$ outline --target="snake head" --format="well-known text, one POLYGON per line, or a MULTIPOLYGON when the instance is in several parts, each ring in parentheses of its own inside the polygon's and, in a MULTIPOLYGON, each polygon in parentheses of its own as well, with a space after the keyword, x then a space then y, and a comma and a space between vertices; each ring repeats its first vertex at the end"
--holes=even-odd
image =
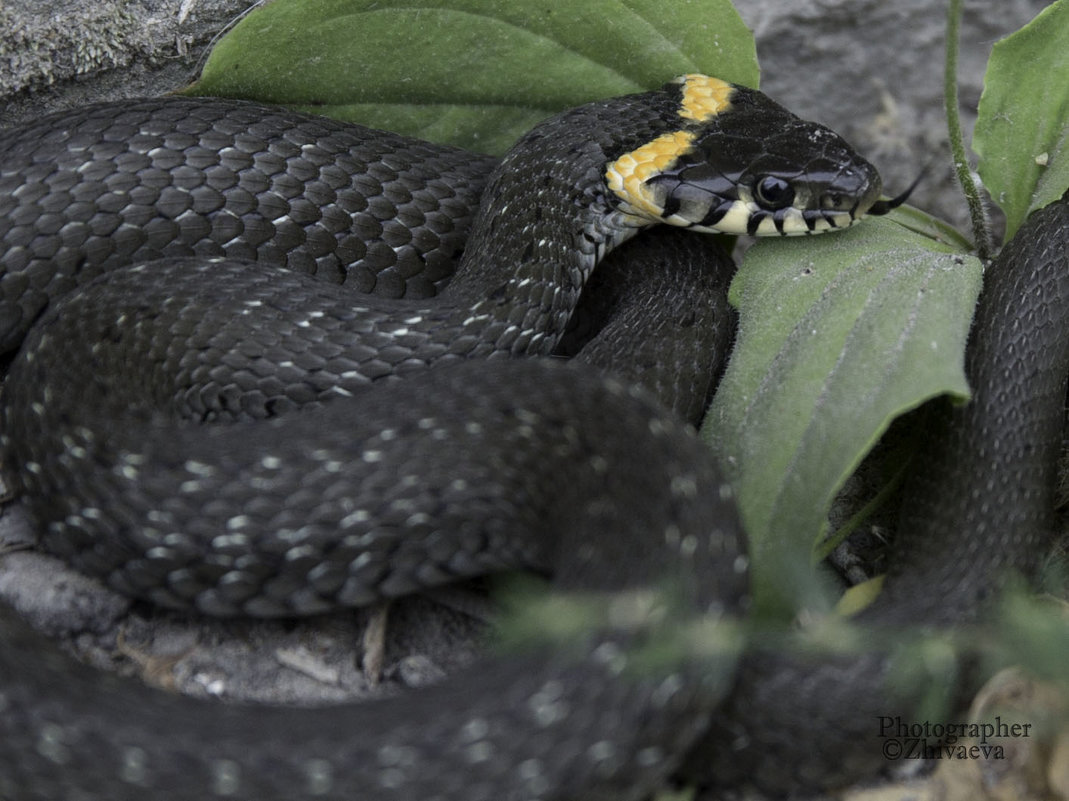
POLYGON ((661 222, 701 231, 755 235, 802 235, 847 227, 871 210, 881 194, 881 181, 877 170, 838 135, 822 125, 802 120, 759 92, 703 76, 689 75, 665 88, 682 93, 679 127, 622 156, 610 165, 605 176, 627 214, 643 218, 646 224, 661 222))

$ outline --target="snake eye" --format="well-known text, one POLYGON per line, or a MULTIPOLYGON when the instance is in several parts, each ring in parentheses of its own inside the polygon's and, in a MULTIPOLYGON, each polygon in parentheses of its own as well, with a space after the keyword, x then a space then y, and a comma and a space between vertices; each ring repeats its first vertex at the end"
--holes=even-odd
POLYGON ((795 195, 794 189, 786 180, 773 176, 765 176, 758 181, 755 188, 756 200, 761 207, 768 210, 774 210, 787 207, 793 202, 795 195))

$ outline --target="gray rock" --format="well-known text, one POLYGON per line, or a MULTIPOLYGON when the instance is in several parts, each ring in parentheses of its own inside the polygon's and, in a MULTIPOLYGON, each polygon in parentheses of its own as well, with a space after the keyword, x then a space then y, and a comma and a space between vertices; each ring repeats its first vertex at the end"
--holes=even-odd
POLYGON ((254 0, 51 0, 5 0, 0 6, 0 128, 9 127, 49 111, 78 106, 100 100, 161 94, 178 89, 193 79, 212 39, 250 8, 260 4, 254 0))
MULTIPOLYGON (((946 4, 920 0, 800 0, 787 4, 769 0, 740 0, 736 5, 748 26, 756 32, 763 90, 801 116, 824 123, 851 141, 880 171, 889 195, 903 190, 927 165, 932 165, 910 203, 946 219, 964 232, 968 231, 968 213, 952 172, 943 107, 944 43, 946 4)), ((992 43, 1020 28, 1049 4, 1044 0, 979 0, 965 4, 960 45, 958 86, 962 123, 969 141, 982 88, 984 71, 992 43)))

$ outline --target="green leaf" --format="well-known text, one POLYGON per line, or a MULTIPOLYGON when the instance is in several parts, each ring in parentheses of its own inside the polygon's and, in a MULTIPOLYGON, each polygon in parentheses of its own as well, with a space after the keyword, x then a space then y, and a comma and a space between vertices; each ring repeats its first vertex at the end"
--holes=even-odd
POLYGON ((945 221, 913 206, 905 205, 897 208, 890 212, 886 218, 892 220, 907 229, 937 242, 941 242, 961 252, 967 252, 973 250, 973 244, 955 228, 945 221))
POLYGON ((994 667, 1020 666, 1036 677, 1057 682, 1069 693, 1069 676, 1064 669, 1069 660, 1069 602, 1056 596, 1035 596, 1023 587, 1017 587, 1002 599, 999 617, 999 636, 993 640, 995 653, 988 655, 994 667))
POLYGON ((879 575, 849 588, 844 592, 837 605, 836 610, 841 616, 849 616, 869 606, 878 596, 882 588, 885 576, 879 575))
POLYGON ((1007 216, 1007 242, 1030 212, 1059 198, 1069 186, 1069 21, 1069 0, 1059 0, 1045 9, 1025 27, 995 44, 989 61, 972 147, 979 156, 978 171, 991 195, 1007 216))
POLYGON ((654 88, 686 72, 707 72, 730 81, 756 86, 758 74, 753 38, 728 0, 704 0, 666 4, 650 0, 591 0, 581 3, 543 3, 514 0, 278 0, 249 14, 214 49, 199 80, 186 93, 245 98, 280 104, 484 152, 500 153, 538 121, 558 111, 595 99, 654 88))
POLYGON ((818 603, 814 597, 782 597, 789 592, 809 596, 814 589, 810 565, 812 549, 823 530, 833 496, 894 417, 944 392, 963 399, 968 393, 962 356, 982 274, 980 261, 884 219, 871 219, 849 230, 808 240, 762 240, 751 249, 730 290, 740 314, 738 343, 702 431, 735 484, 740 510, 751 544, 758 607, 771 615, 796 605, 818 603))

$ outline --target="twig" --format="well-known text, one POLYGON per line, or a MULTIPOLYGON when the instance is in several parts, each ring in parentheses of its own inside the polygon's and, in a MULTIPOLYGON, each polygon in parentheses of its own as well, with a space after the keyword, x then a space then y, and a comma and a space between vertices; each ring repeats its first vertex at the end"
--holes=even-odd
POLYGON ((949 0, 946 29, 944 91, 945 110, 948 128, 948 134, 955 170, 969 208, 976 250, 978 257, 987 262, 992 256, 992 238, 979 188, 968 165, 960 122, 957 80, 957 69, 962 0, 949 0))

